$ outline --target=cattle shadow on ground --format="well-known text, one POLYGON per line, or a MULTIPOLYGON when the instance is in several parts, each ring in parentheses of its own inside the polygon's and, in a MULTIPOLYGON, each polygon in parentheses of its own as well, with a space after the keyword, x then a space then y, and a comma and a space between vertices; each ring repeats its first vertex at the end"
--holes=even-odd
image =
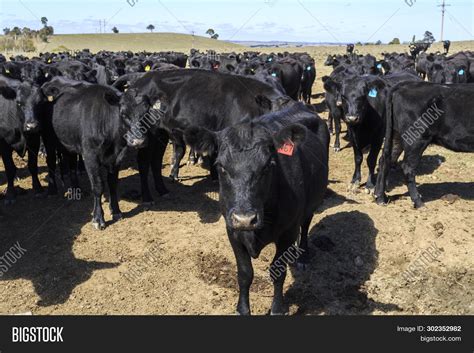
POLYGON ((66 303, 75 288, 90 279, 95 271, 113 268, 120 264, 115 263, 88 261, 76 258, 73 251, 73 246, 76 239, 81 233, 82 228, 89 225, 91 219, 92 199, 88 197, 76 202, 67 201, 60 197, 50 198, 46 203, 44 199, 24 198, 19 199, 16 205, 5 210, 5 214, 0 225, 0 254, 5 254, 17 241, 22 248, 26 249, 26 253, 2 276, 0 280, 28 280, 32 282, 35 292, 39 296, 38 305, 44 307, 66 303))
POLYGON ((378 260, 378 252, 376 248, 376 239, 378 232, 371 218, 367 215, 357 211, 340 213, 326 217, 310 231, 310 243, 311 261, 306 271, 300 271, 293 267, 291 268, 294 278, 294 282, 286 293, 286 301, 297 306, 296 314, 305 314, 316 315, 320 314, 335 315, 366 315, 371 313, 375 310, 388 311, 402 310, 393 304, 378 303, 370 299, 363 288, 376 268, 378 260))
MULTIPOLYGON (((219 205, 219 187, 218 183, 211 180, 208 175, 202 175, 187 179, 183 177, 183 180, 200 180, 190 186, 177 182, 171 182, 169 178, 165 178, 165 183, 171 194, 164 197, 160 197, 155 193, 151 192, 155 200, 155 204, 149 207, 148 211, 163 212, 197 212, 202 224, 210 224, 217 223, 221 216, 219 205)), ((121 198, 130 201, 139 203, 141 202, 139 174, 120 179, 121 198)), ((149 179, 150 187, 155 184, 149 179)))
MULTIPOLYGON (((445 161, 446 163, 446 157, 439 155, 426 155, 422 157, 417 172, 417 176, 423 176, 430 175, 436 172, 445 161)), ((402 165, 402 159, 396 166, 395 168, 391 170, 389 178, 389 185, 386 191, 390 191, 398 187, 406 185, 404 176, 401 165, 402 165)))
POLYGON ((316 211, 319 213, 321 213, 329 209, 334 208, 346 203, 352 205, 359 205, 360 203, 356 201, 346 198, 346 197, 335 192, 331 189, 328 189, 324 199, 323 205, 316 211))

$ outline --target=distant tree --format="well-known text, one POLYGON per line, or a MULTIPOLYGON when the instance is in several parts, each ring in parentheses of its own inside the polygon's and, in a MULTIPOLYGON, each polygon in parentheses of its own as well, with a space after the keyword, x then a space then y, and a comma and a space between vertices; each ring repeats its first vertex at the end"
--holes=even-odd
POLYGON ((42 23, 44 27, 46 27, 48 23, 48 19, 45 17, 41 17, 41 23, 42 23))
POLYGON ((374 44, 377 45, 382 45, 383 44, 381 40, 379 40, 374 44))
POLYGON ((401 43, 401 42, 399 38, 395 38, 388 44, 393 45, 400 45, 401 43))
POLYGON ((4 36, 5 35, 9 35, 11 31, 11 29, 7 27, 3 29, 4 36))
POLYGON ((436 41, 434 36, 431 31, 426 31, 424 35, 424 37, 423 41, 431 44, 435 42, 436 41))
POLYGON ((153 24, 149 24, 151 25, 148 25, 146 29, 150 31, 150 32, 154 32, 152 31, 156 28, 155 27, 153 24))
POLYGON ((44 42, 48 42, 48 37, 54 34, 54 28, 51 26, 45 26, 38 32, 40 39, 44 42))
POLYGON ((217 40, 219 38, 219 34, 215 33, 215 34, 211 36, 211 39, 213 39, 217 40))
POLYGON ((31 29, 27 27, 24 27, 22 30, 22 32, 23 36, 27 37, 31 37, 31 29))
POLYGON ((118 32, 119 34, 119 31, 117 27, 115 25, 112 29, 112 32, 117 34, 118 32))
POLYGON ((214 29, 210 28, 206 31, 206 34, 210 36, 211 38, 214 34, 215 36, 215 32, 214 29))
POLYGON ((360 41, 355 44, 358 46, 362 46, 363 45, 362 42, 360 42, 360 41))

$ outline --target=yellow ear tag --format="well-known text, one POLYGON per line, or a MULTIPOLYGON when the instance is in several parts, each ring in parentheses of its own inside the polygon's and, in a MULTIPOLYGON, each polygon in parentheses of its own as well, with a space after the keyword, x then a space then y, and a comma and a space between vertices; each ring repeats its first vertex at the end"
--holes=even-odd
POLYGON ((48 59, 48 63, 51 63, 53 61, 50 59, 48 59))
POLYGON ((148 64, 145 68, 145 71, 148 72, 151 70, 151 66, 149 65, 148 64))
POLYGON ((49 96, 47 97, 48 101, 49 102, 53 102, 54 101, 54 97, 53 96, 49 96))
POLYGON ((5 72, 5 73, 10 74, 10 70, 6 69, 5 72))

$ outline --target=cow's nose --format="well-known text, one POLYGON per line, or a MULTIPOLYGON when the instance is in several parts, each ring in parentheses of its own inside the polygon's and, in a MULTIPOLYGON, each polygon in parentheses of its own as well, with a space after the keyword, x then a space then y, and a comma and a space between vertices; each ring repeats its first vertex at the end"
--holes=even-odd
POLYGON ((258 222, 258 217, 257 213, 253 212, 250 212, 246 213, 233 213, 231 219, 232 217, 232 225, 234 229, 251 229, 255 228, 258 222))
POLYGON ((135 139, 130 139, 127 141, 129 146, 134 148, 138 148, 143 147, 145 143, 145 139, 133 138, 135 139))
POLYGON ((27 122, 29 123, 25 123, 24 129, 26 132, 30 132, 38 128, 38 123, 36 122, 27 122))
POLYGON ((357 116, 351 115, 347 115, 349 116, 346 116, 347 121, 351 123, 357 123, 359 121, 359 117, 357 116))

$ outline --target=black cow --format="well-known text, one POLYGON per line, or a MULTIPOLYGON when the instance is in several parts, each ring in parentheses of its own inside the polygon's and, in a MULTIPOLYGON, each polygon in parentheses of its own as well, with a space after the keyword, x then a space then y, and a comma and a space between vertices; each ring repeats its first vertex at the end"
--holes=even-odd
POLYGON ((444 54, 447 55, 449 53, 451 44, 451 41, 447 40, 443 41, 444 54))
MULTIPOLYGON (((375 187, 375 169, 377 162, 378 156, 382 147, 385 134, 385 102, 390 88, 400 82, 409 81, 418 81, 421 79, 414 74, 406 73, 401 73, 387 75, 382 78, 373 75, 361 76, 357 76, 344 80, 342 85, 341 92, 343 115, 349 129, 354 151, 355 165, 355 170, 351 184, 352 189, 356 189, 360 186, 361 180, 361 166, 363 159, 364 150, 370 148, 369 154, 367 158, 369 173, 366 189, 371 193, 375 187)), ((399 155, 393 158, 397 160, 402 151, 398 151, 399 155)))
POLYGON ((1 153, 7 176, 8 185, 6 195, 5 203, 10 204, 14 203, 15 199, 14 179, 16 172, 16 168, 13 162, 12 153, 14 150, 23 157, 28 149, 28 168, 32 176, 33 189, 37 195, 43 191, 38 177, 37 156, 40 142, 37 136, 30 136, 38 129, 38 122, 36 119, 35 108, 37 104, 37 94, 38 88, 29 82, 23 82, 16 80, 7 78, 0 75, 0 135, 1 153))
POLYGON ((307 260, 308 250, 307 234, 314 213, 322 202, 328 185, 328 159, 329 135, 326 124, 300 103, 297 106, 250 121, 246 121, 219 132, 214 132, 201 128, 191 128, 186 131, 185 138, 188 144, 195 147, 198 152, 218 155, 217 161, 220 185, 220 204, 226 223, 228 236, 237 261, 239 287, 240 291, 237 312, 242 315, 250 315, 249 290, 253 280, 253 270, 251 258, 257 259, 264 247, 271 243, 276 243, 276 252, 270 271, 274 285, 274 295, 271 313, 278 315, 286 313, 283 298, 283 288, 287 267, 287 256, 295 250, 299 262, 304 264, 307 260), (293 247, 300 235, 300 250, 293 247))
MULTIPOLYGON (((139 148, 145 146, 147 141, 147 133, 140 134, 136 131, 143 127, 147 130, 154 130, 156 126, 167 131, 170 136, 175 150, 174 161, 170 178, 178 180, 179 167, 186 150, 182 132, 189 126, 201 126, 213 131, 219 131, 240 121, 245 117, 254 118, 271 111, 276 111, 291 100, 272 88, 254 79, 240 76, 200 70, 179 70, 177 71, 155 72, 148 73, 131 86, 122 98, 121 112, 131 123, 134 128, 130 133, 128 141, 130 146, 139 148), (155 113, 146 115, 152 108, 155 113), (147 116, 147 122, 141 121, 147 116)), ((210 174, 215 177, 216 172, 213 167, 210 174)))
POLYGON ((311 104, 312 88, 316 79, 316 68, 314 63, 308 63, 303 66, 304 70, 302 75, 300 93, 300 100, 308 104, 311 104))
POLYGON ((390 169, 390 160, 395 139, 400 139, 405 155, 402 166, 411 198, 414 203, 415 208, 422 208, 424 204, 416 186, 416 171, 422 156, 427 147, 431 144, 436 144, 456 152, 474 152, 474 121, 471 114, 474 109, 474 86, 461 84, 443 85, 421 82, 422 83, 411 82, 400 84, 393 89, 387 101, 387 125, 386 142, 380 164, 380 169, 376 189, 376 195, 377 203, 384 204, 389 201, 385 193, 387 180, 390 169))
MULTIPOLYGON (((42 92, 53 105, 51 117, 47 117, 54 138, 45 139, 45 144, 55 143, 54 148, 60 149, 68 161, 71 169, 71 180, 73 189, 79 188, 76 170, 78 154, 83 156, 87 173, 89 177, 94 198, 93 225, 96 229, 105 229, 105 223, 101 200, 104 190, 103 182, 101 174, 101 167, 105 167, 107 174, 107 181, 110 193, 110 210, 114 220, 121 219, 122 215, 119 207, 117 191, 119 165, 126 152, 126 145, 125 134, 127 130, 126 122, 121 119, 119 111, 120 93, 113 88, 81 82, 71 83, 63 79, 57 78, 42 86, 42 92)), ((54 173, 50 173, 49 178, 54 178, 54 173)))

